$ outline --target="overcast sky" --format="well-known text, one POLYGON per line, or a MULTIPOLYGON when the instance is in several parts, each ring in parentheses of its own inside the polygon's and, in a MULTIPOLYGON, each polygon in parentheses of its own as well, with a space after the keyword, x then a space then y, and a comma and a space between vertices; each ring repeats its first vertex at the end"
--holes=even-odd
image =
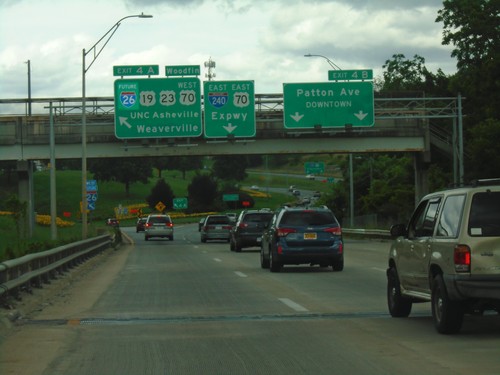
POLYGON ((142 13, 154 15, 148 19, 132 18, 125 20, 86 74, 86 96, 113 96, 113 65, 160 65, 160 77, 164 75, 165 65, 201 65, 201 79, 206 81, 204 63, 211 58, 216 62, 216 80, 255 80, 255 93, 282 93, 283 82, 316 82, 328 80, 328 72, 331 68, 326 59, 319 57, 305 58, 304 53, 324 55, 343 69, 373 69, 375 77, 381 76, 383 63, 398 52, 410 59, 416 54, 425 58, 427 68, 433 72, 440 68, 448 75, 456 71, 456 60, 450 57, 452 46, 442 46, 442 24, 435 22, 437 11, 443 6, 440 0, 150 0, 0 0, 0 99, 26 98, 28 94, 28 59, 31 65, 31 90, 33 98, 66 97, 82 97, 82 49, 89 49, 122 17, 142 13))

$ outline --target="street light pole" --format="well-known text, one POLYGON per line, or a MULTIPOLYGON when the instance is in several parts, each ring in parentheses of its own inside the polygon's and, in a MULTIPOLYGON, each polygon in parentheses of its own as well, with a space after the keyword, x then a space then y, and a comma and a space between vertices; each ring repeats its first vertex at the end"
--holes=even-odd
POLYGON ((87 52, 85 48, 82 51, 82 128, 81 132, 82 138, 82 180, 81 185, 82 192, 81 196, 82 239, 86 239, 88 234, 87 221, 87 151, 86 117, 86 72, 88 71, 109 41, 121 24, 122 21, 128 18, 151 18, 154 16, 141 13, 140 15, 130 15, 122 18, 113 25, 87 52), (88 66, 86 66, 86 56, 93 51, 92 60, 88 66), (103 43, 99 48, 99 46, 102 41, 103 43))
POLYGON ((321 57, 325 59, 334 70, 340 70, 342 69, 327 57, 322 55, 314 54, 305 54, 304 57, 321 57))

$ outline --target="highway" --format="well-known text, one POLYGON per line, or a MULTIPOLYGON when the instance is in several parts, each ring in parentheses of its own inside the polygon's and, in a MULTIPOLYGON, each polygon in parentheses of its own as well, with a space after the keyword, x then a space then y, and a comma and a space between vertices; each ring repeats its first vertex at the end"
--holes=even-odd
POLYGON ((287 266, 278 274, 260 268, 258 248, 245 249, 240 253, 229 252, 229 243, 219 242, 201 243, 196 224, 175 226, 175 240, 153 239, 146 242, 142 233, 136 233, 134 228, 121 228, 135 243, 111 250, 64 276, 72 281, 64 283, 60 280, 27 298, 36 298, 38 293, 47 293, 47 297, 21 319, 18 324, 0 335, 0 374, 80 375, 111 374, 128 375, 163 374, 381 374, 498 374, 500 366, 500 316, 466 317, 461 334, 453 336, 438 335, 433 327, 429 304, 416 305, 408 319, 393 319, 388 314, 386 304, 386 262, 389 242, 346 239, 344 272, 334 272, 329 268, 302 266, 287 266))

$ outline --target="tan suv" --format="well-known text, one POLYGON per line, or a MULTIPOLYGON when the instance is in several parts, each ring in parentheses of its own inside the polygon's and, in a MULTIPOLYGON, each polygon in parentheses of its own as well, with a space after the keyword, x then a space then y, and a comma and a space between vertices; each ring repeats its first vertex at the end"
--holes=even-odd
POLYGON ((387 296, 389 312, 394 317, 408 317, 414 302, 431 302, 433 321, 438 332, 447 334, 456 333, 461 329, 464 315, 469 313, 480 314, 490 309, 500 314, 500 180, 476 180, 471 186, 442 191, 427 195, 419 203, 407 225, 403 224, 394 225, 391 229, 391 235, 396 238, 390 249, 387 276, 387 296))

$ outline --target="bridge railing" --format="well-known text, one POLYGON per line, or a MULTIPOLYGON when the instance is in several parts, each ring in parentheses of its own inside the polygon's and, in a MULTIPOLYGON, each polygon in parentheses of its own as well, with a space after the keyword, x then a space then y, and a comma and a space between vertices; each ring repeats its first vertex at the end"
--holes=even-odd
POLYGON ((110 235, 102 235, 90 239, 84 240, 41 252, 27 255, 0 263, 0 299, 11 296, 19 299, 19 293, 23 290, 30 291, 33 286, 38 287, 54 278, 58 275, 64 273, 73 267, 98 254, 111 246, 112 239, 110 235))

